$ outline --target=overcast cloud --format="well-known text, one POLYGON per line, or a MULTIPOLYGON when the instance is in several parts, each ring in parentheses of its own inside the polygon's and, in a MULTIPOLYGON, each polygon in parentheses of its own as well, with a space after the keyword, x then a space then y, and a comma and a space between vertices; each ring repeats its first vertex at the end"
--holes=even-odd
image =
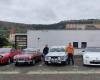
POLYGON ((57 22, 64 20, 77 19, 86 19, 91 18, 89 19, 96 18, 94 19, 100 18, 100 0, 0 0, 0 20, 7 21, 22 23, 33 24, 46 24, 50 23, 49 24, 57 22))

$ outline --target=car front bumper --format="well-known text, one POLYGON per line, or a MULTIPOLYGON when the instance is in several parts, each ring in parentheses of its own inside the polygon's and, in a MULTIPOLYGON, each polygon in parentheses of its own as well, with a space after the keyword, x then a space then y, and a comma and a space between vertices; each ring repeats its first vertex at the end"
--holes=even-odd
POLYGON ((84 60, 83 64, 86 65, 98 65, 99 67, 100 63, 100 60, 84 60))
POLYGON ((62 60, 52 59, 48 61, 45 60, 45 62, 49 64, 56 63, 61 64, 65 62, 67 62, 67 60, 63 60, 62 62, 62 60))
POLYGON ((19 60, 21 61, 14 61, 14 63, 21 63, 19 64, 24 63, 31 63, 33 61, 31 60, 26 60, 28 61, 22 60, 23 61, 19 60))

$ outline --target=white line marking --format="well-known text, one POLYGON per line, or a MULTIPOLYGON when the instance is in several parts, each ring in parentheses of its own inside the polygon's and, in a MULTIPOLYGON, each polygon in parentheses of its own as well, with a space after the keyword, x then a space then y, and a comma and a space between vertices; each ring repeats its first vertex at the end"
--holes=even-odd
POLYGON ((26 74, 100 74, 100 72, 98 71, 51 71, 53 72, 49 71, 50 72, 42 71, 35 71, 37 72, 33 71, 29 71, 31 72, 27 72, 26 74))
MULTIPOLYGON (((45 74, 43 75, 48 74, 100 74, 100 72, 98 71, 30 71, 26 73, 23 73, 28 75, 35 74, 40 75, 45 74)), ((21 72, 15 71, 0 71, 0 74, 11 74, 9 75, 17 74, 21 74, 21 72)))
POLYGON ((39 66, 43 66, 41 63, 39 66))
POLYGON ((0 74, 19 74, 21 72, 13 71, 0 71, 0 74))

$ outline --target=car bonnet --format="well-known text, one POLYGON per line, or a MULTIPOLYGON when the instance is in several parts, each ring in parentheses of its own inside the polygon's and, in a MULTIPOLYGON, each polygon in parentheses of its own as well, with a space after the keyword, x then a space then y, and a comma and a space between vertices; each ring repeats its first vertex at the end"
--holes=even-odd
POLYGON ((68 55, 64 52, 50 52, 45 56, 65 56, 68 55))
POLYGON ((83 55, 85 56, 94 57, 100 57, 100 52, 85 52, 83 55))

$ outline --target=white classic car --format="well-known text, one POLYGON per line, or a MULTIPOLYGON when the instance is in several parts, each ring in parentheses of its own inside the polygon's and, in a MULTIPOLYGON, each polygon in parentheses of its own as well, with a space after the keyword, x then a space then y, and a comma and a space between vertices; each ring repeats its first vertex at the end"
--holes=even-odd
POLYGON ((100 47, 89 47, 84 50, 86 51, 83 51, 83 65, 100 65, 100 47))
POLYGON ((57 63, 62 64, 66 64, 67 62, 67 53, 65 51, 65 46, 53 46, 49 49, 49 53, 45 56, 45 64, 57 63))

